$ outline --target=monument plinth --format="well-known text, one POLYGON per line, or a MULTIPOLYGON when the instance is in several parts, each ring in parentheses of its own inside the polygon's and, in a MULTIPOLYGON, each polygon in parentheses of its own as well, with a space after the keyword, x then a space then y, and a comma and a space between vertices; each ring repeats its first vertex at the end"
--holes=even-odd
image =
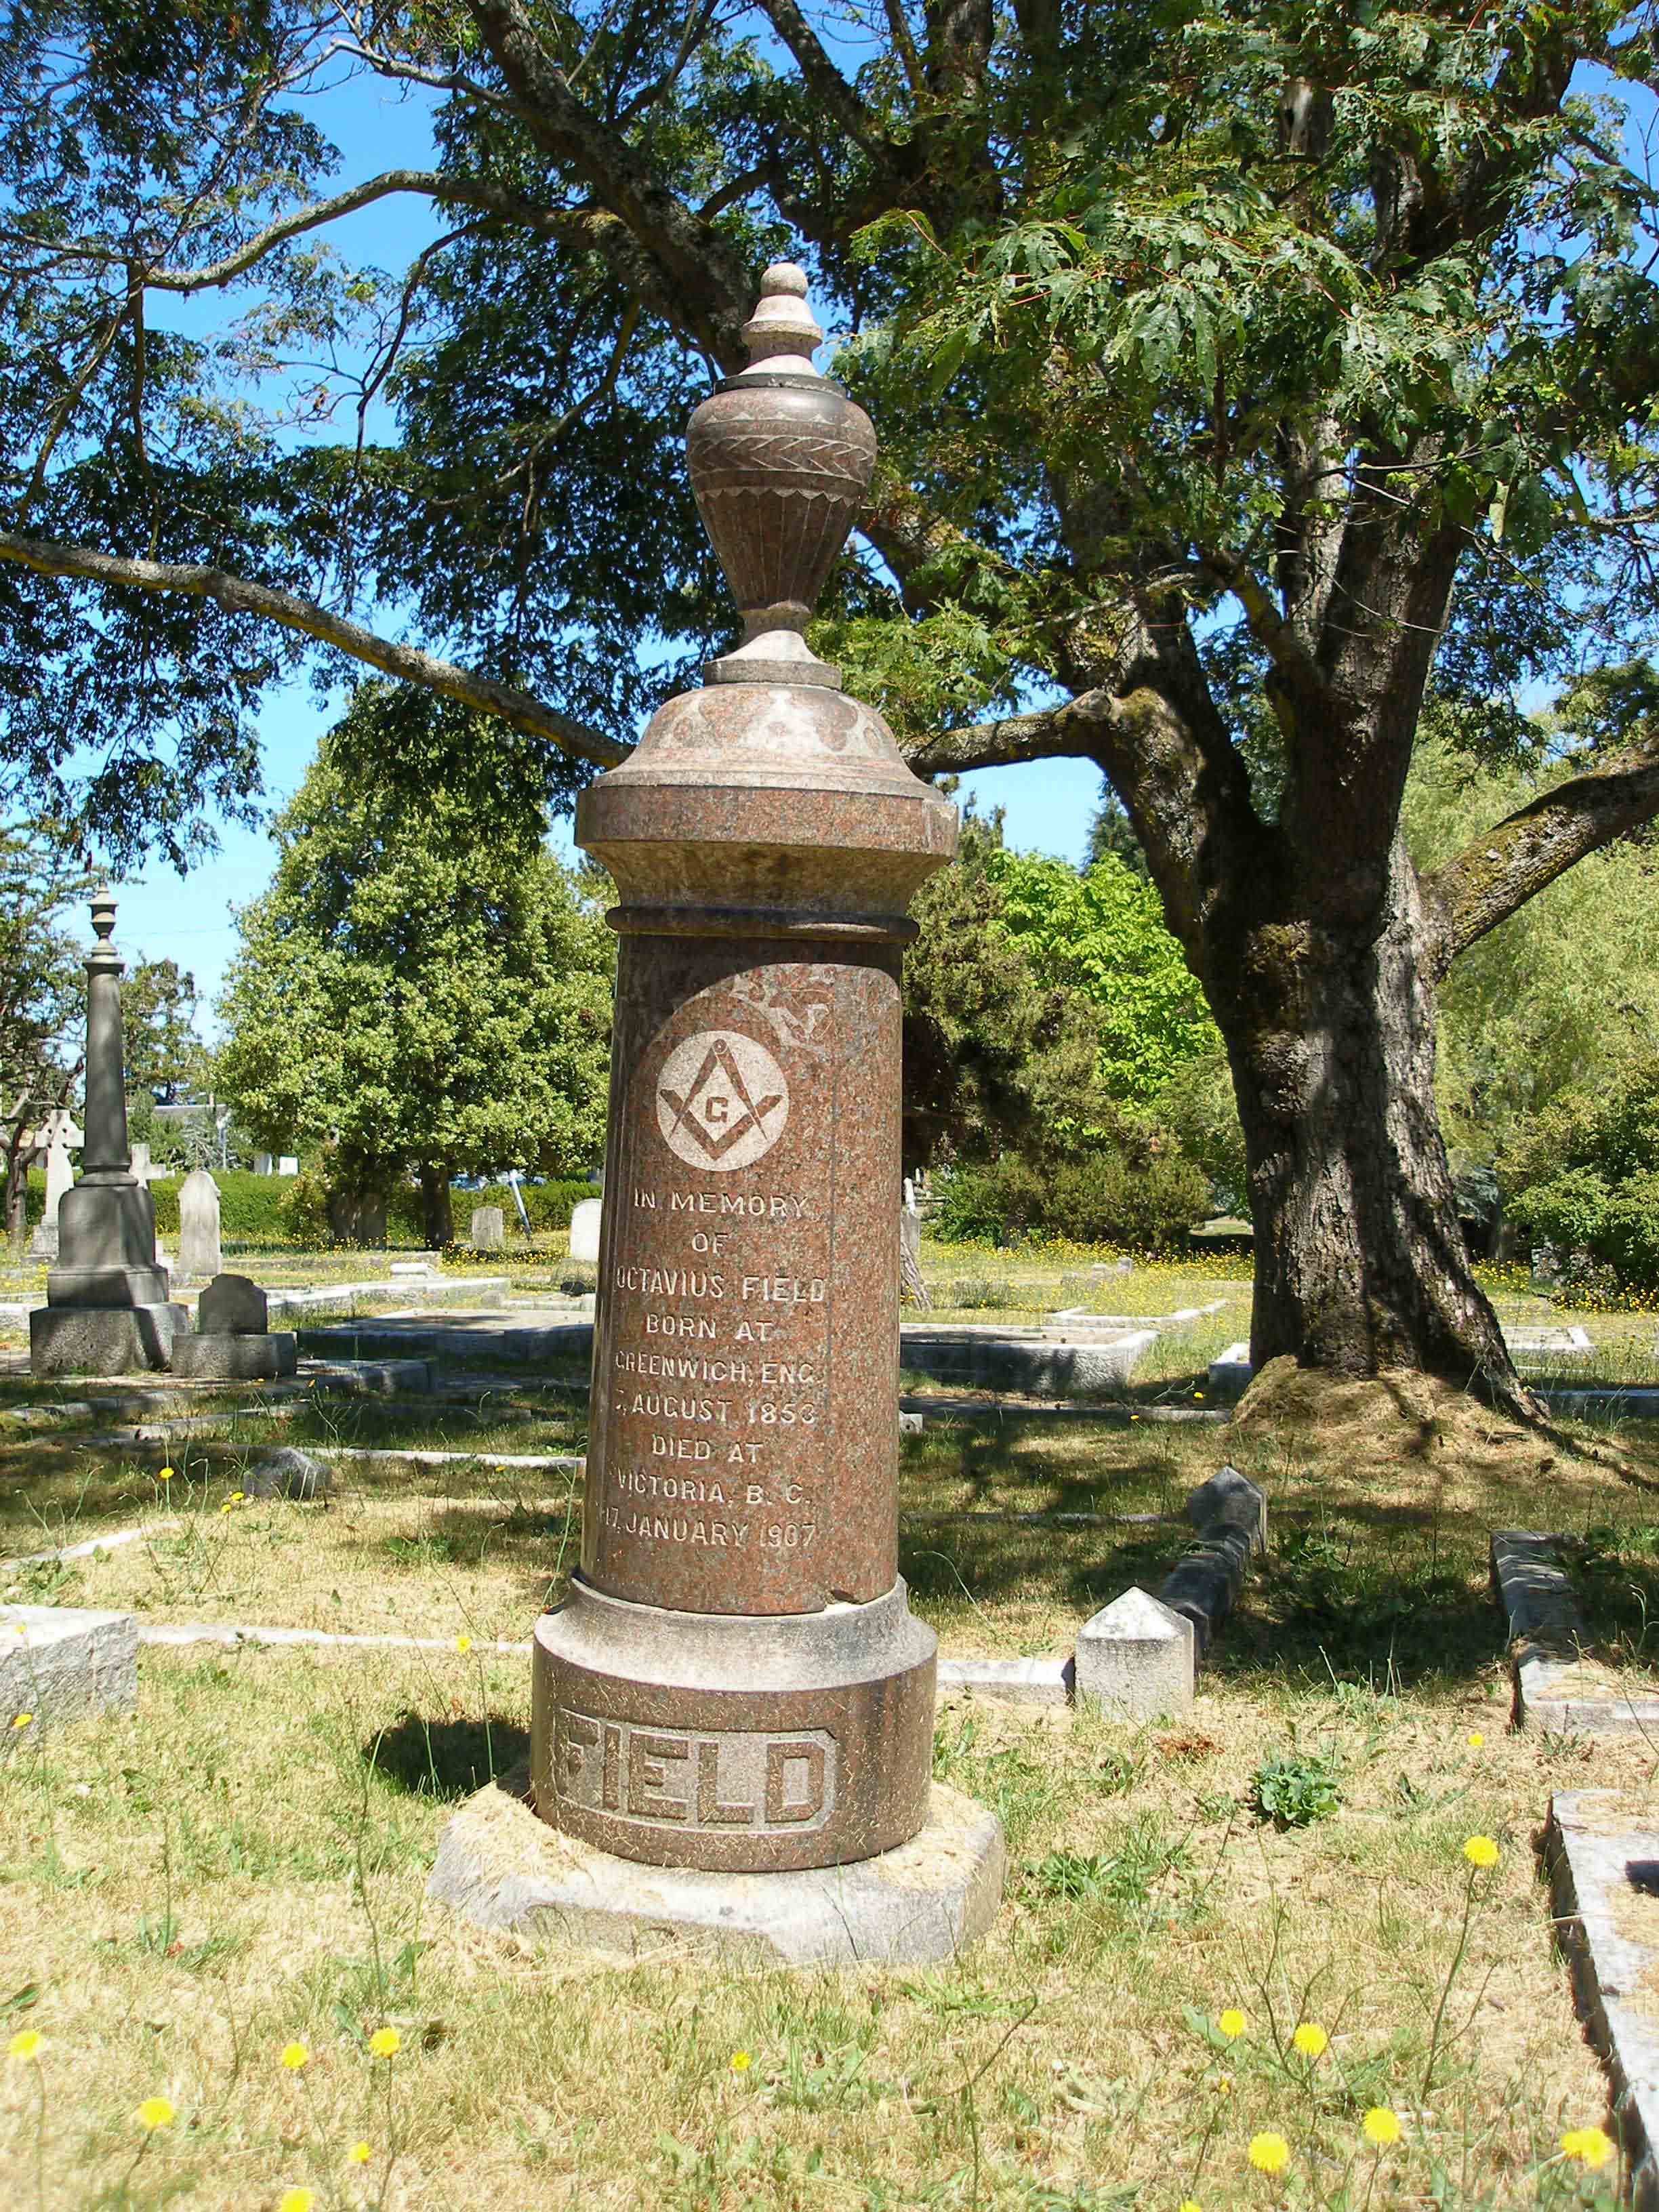
POLYGON ((47 1273, 47 1305, 30 1312, 31 1369, 35 1374, 129 1372, 167 1366, 173 1337, 187 1324, 185 1308, 170 1303, 167 1270, 156 1265, 154 1198, 131 1172, 126 1117, 119 985, 125 966, 112 941, 117 903, 106 887, 90 902, 95 946, 85 963, 88 979, 82 1167, 79 1179, 62 1197, 58 1212, 58 1263, 47 1273))
POLYGON ((876 442, 867 416, 811 362, 820 339, 799 269, 772 268, 746 336, 753 359, 693 414, 687 446, 698 505, 744 616, 744 641, 653 718, 634 756, 583 794, 576 836, 616 879, 620 945, 581 1568, 568 1601, 537 1626, 532 1790, 536 1811, 566 1837, 649 1865, 734 1874, 845 1867, 905 1844, 929 1825, 935 1638, 909 1613, 897 1564, 900 968, 910 896, 956 849, 955 810, 909 773, 880 714, 841 691, 839 672, 814 659, 801 632, 870 485, 876 442))

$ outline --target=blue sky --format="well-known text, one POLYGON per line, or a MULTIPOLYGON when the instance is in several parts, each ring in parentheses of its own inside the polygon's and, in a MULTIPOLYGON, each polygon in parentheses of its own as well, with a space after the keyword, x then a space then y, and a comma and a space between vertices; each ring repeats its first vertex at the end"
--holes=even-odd
MULTIPOLYGON (((267 886, 274 863, 274 848, 265 832, 220 823, 221 850, 181 878, 161 860, 118 885, 118 941, 127 957, 171 958, 192 973, 204 999, 204 1031, 214 1033, 210 1008, 238 943, 232 914, 267 886)), ((1100 773, 1088 763, 1060 761, 983 772, 963 780, 984 808, 1005 806, 1009 843, 1080 860, 1101 790, 1100 773)), ((372 81, 359 80, 321 94, 309 104, 313 116, 340 147, 343 159, 330 188, 338 190, 390 166, 423 166, 435 161, 424 95, 405 96, 372 81)), ((304 776, 320 733, 340 710, 341 699, 319 710, 303 678, 267 695, 259 720, 266 805, 272 813, 292 796, 304 776)), ((401 195, 377 204, 331 227, 328 235, 343 254, 400 270, 437 231, 428 203, 401 195)), ((200 333, 220 325, 228 311, 222 295, 174 302, 152 295, 150 316, 200 333)), ((567 851, 573 849, 568 821, 557 825, 555 840, 567 851)))

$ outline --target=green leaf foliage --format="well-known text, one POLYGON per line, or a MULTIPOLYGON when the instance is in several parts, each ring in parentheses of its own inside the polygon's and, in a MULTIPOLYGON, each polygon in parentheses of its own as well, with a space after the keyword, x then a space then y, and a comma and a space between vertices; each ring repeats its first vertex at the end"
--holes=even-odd
MULTIPOLYGON (((613 943, 595 907, 544 847, 541 814, 511 810, 485 784, 413 782, 388 771, 380 735, 386 691, 368 684, 323 745, 298 794, 276 821, 279 862, 272 889, 240 915, 242 943, 220 1009, 227 1036, 217 1061, 220 1086, 257 1140, 274 1149, 326 1146, 334 1180, 382 1190, 412 1166, 450 1175, 517 1165, 544 1173, 585 1170, 602 1154, 613 943)), ((431 702, 434 719, 462 712, 431 702)))

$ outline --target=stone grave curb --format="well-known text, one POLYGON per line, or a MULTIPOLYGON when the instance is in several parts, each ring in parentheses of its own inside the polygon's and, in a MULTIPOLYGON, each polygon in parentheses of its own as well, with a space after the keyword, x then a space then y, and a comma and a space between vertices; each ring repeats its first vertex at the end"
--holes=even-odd
POLYGON ((1178 1562, 1161 1586, 1158 1596, 1165 1607, 1191 1621, 1195 1640, 1195 1662, 1203 1664, 1216 1634, 1236 1606, 1252 1556, 1267 1547, 1267 1510, 1266 1494, 1230 1464, 1190 1493, 1186 1510, 1198 1533, 1198 1545, 1178 1562))
POLYGON ((269 1319, 342 1309, 349 1314, 357 1311, 357 1301, 397 1299, 402 1307, 466 1303, 485 1310, 503 1307, 511 1287, 511 1277, 501 1275, 424 1279, 411 1277, 266 1291, 269 1319))
POLYGON ((1659 1740, 1659 1692, 1636 1698, 1620 1686, 1617 1673, 1597 1664, 1590 1654, 1590 1640, 1570 1579, 1559 1563, 1557 1537, 1539 1531, 1495 1531, 1490 1541, 1493 1588, 1505 1614, 1514 1693, 1512 1726, 1589 1735, 1637 1733, 1659 1740))
POLYGON ((1659 1929, 1638 1933, 1620 1908, 1634 1887, 1641 1896, 1659 1896, 1659 1822, 1650 1802, 1638 1809, 1628 1796, 1612 1790, 1582 1790, 1553 1796, 1544 1847, 1558 1936, 1569 1960, 1577 2003, 1592 2041, 1612 2076, 1613 2118, 1626 2150, 1631 2199, 1636 2212, 1659 2212, 1659 2024, 1638 1996, 1659 1978, 1659 1929))
POLYGON ((105 1610, 0 1604, 0 1722, 9 1725, 20 1715, 29 1714, 31 1729, 91 1715, 133 1711, 137 1701, 137 1625, 133 1614, 105 1610))

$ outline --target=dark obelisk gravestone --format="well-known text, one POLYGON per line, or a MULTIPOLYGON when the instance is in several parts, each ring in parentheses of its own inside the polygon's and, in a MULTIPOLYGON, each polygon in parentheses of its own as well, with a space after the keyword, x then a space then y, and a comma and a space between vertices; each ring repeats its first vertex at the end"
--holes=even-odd
POLYGON ((869 488, 877 448, 868 416, 811 365, 820 337, 798 268, 771 268, 746 335, 753 361, 696 410, 687 435, 692 486, 744 618, 744 642, 655 716, 632 757, 583 795, 577 839, 615 878, 620 944, 581 1566, 568 1601, 536 1627, 532 1782, 534 1808, 567 1842, 512 1887, 461 1816, 443 1844, 434 1887, 485 1921, 522 1917, 526 1897, 604 1929, 641 1920, 756 1936, 789 1959, 939 1957, 982 1929, 999 1895, 1001 1835, 989 1814, 931 1782, 935 1637, 910 1614, 897 1565, 901 963, 910 896, 956 849, 955 810, 908 772, 883 720, 811 653, 802 630, 869 488))
POLYGON ((154 1199, 131 1173, 125 1108, 120 993, 123 963, 112 941, 117 903, 106 887, 90 902, 96 943, 85 964, 88 980, 82 1175, 59 1205, 58 1264, 47 1272, 47 1306, 31 1311, 31 1368, 35 1374, 126 1372, 167 1366, 173 1337, 188 1322, 184 1307, 170 1303, 167 1273, 156 1264, 154 1199))

